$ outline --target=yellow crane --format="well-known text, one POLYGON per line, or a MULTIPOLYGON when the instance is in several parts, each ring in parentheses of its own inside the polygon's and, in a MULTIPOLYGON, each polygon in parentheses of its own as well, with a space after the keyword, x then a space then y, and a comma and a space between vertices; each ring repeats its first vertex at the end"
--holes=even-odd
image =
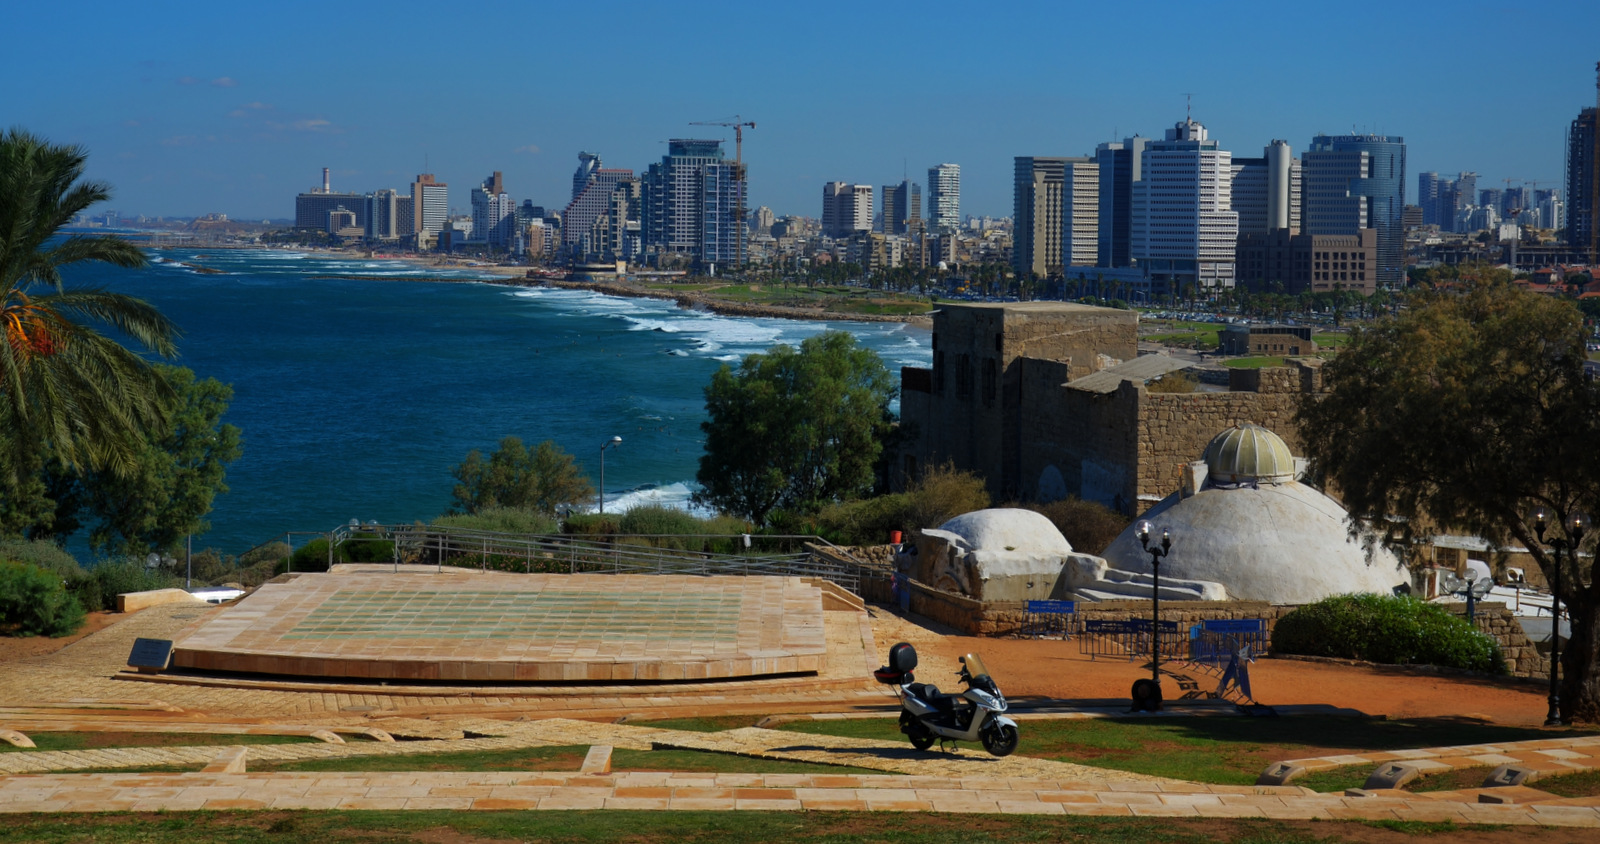
POLYGON ((735 177, 737 185, 736 206, 733 213, 737 240, 737 262, 741 267, 745 259, 744 241, 745 219, 746 212, 745 205, 746 184, 745 173, 742 163, 742 128, 756 128, 755 121, 746 121, 738 114, 725 121, 697 121, 689 124, 699 126, 717 126, 734 129, 736 137, 735 177))

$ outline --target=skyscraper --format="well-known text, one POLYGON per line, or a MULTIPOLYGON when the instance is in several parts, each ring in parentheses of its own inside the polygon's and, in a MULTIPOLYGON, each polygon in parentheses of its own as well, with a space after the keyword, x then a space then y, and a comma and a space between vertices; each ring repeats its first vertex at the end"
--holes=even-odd
POLYGON ((896 185, 886 185, 882 187, 883 203, 883 230, 885 234, 906 234, 921 227, 921 190, 918 184, 906 180, 896 185))
POLYGON ((1566 164, 1566 203, 1565 214, 1569 248, 1589 253, 1590 264, 1600 262, 1600 63, 1597 63, 1597 98, 1595 107, 1582 109, 1570 125, 1567 133, 1566 164))
POLYGON ((1282 229, 1301 229, 1302 177, 1301 161, 1294 157, 1290 145, 1284 140, 1274 140, 1264 149, 1262 158, 1232 158, 1231 207, 1238 215, 1238 230, 1240 235, 1266 233, 1282 229))
POLYGON ((1063 204, 1062 194, 1067 158, 1019 156, 1014 158, 1014 190, 1012 267, 1019 276, 1031 274, 1042 277, 1060 273, 1062 266, 1061 244, 1063 204))
POLYGON ((734 164, 725 160, 720 140, 672 139, 661 161, 650 165, 642 180, 644 209, 642 233, 645 245, 657 255, 684 255, 705 264, 718 263, 731 264, 740 262, 739 254, 742 198, 737 193, 747 183, 733 172, 734 164))
POLYGON ((515 222, 515 202, 505 190, 501 171, 496 171, 471 193, 473 224, 472 239, 486 243, 491 249, 503 249, 508 246, 514 234, 515 222))
POLYGON ((1096 150, 1095 159, 1099 166, 1099 205, 1097 265, 1104 267, 1130 267, 1131 263, 1129 247, 1132 215, 1132 185, 1141 179, 1144 150, 1150 139, 1134 136, 1119 142, 1101 143, 1096 150))
MULTIPOLYGON (((1304 216, 1306 233, 1314 235, 1355 235, 1365 228, 1377 229, 1377 283, 1397 284, 1404 280, 1405 145, 1402 137, 1370 134, 1316 135, 1303 157, 1304 179, 1304 216)), ((1463 187, 1458 179, 1458 196, 1463 187)))
POLYGON ((573 177, 571 200, 575 200, 582 194, 584 189, 602 167, 601 155, 583 151, 579 151, 578 155, 580 163, 573 177))
POLYGON ((839 182, 829 182, 824 185, 822 221, 823 235, 834 238, 843 238, 872 230, 873 212, 872 186, 839 182))
POLYGON ((1436 225, 1446 230, 1448 229, 1442 221, 1443 216, 1440 212, 1440 202, 1450 180, 1442 179, 1436 171, 1421 172, 1418 177, 1418 196, 1416 204, 1421 209, 1423 225, 1436 225))
POLYGON ((447 184, 436 181, 433 174, 419 174, 411 186, 413 217, 412 231, 418 235, 418 248, 427 248, 447 222, 449 214, 447 184))
MULTIPOLYGON (((613 192, 620 183, 633 177, 632 169, 610 169, 599 167, 600 159, 598 155, 580 152, 579 174, 584 176, 583 186, 567 206, 562 215, 562 246, 569 251, 588 252, 584 247, 584 239, 591 235, 591 228, 599 217, 610 213, 613 192)), ((575 187, 578 180, 576 174, 574 181, 575 187)))
POLYGON ((1164 140, 1148 142, 1143 155, 1141 180, 1133 183, 1130 256, 1147 271, 1154 285, 1175 293, 1191 282, 1205 288, 1234 286, 1238 220, 1231 203, 1232 181, 1231 154, 1210 138, 1204 126, 1188 118, 1166 131, 1164 140))
POLYGON ((944 163, 928 169, 928 195, 927 216, 930 229, 941 233, 955 231, 960 226, 960 207, 961 175, 960 166, 952 163, 944 163))

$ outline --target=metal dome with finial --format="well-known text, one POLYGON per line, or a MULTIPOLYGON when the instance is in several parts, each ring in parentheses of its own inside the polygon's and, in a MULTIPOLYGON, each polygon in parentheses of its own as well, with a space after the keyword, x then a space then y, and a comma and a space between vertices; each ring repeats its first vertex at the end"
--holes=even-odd
POLYGON ((1251 423, 1244 423, 1223 431, 1208 444, 1203 456, 1209 481, 1218 484, 1236 484, 1255 483, 1278 484, 1295 480, 1296 472, 1295 461, 1283 439, 1268 429, 1251 423))

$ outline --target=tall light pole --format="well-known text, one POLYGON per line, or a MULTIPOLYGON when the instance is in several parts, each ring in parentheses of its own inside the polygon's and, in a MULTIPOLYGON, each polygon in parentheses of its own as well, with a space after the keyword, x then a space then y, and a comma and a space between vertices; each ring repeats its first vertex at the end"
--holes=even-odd
POLYGON ((1160 653, 1159 586, 1159 568, 1161 560, 1168 554, 1172 543, 1169 530, 1162 529, 1159 545, 1151 546, 1151 533, 1155 527, 1149 520, 1141 520, 1136 527, 1136 533, 1144 550, 1151 555, 1153 575, 1152 592, 1152 628, 1151 632, 1152 654, 1150 688, 1146 694, 1140 694, 1140 687, 1145 681, 1135 682, 1133 697, 1135 707, 1158 712, 1161 708, 1160 677, 1160 653))
MULTIPOLYGON (((1573 568, 1577 570, 1577 549, 1589 527, 1589 518, 1581 512, 1574 512, 1563 522, 1564 536, 1551 537, 1547 543, 1554 549, 1553 557, 1551 659, 1549 674, 1548 710, 1545 726, 1559 726, 1564 723, 1560 714, 1559 680, 1560 662, 1560 615, 1562 571, 1566 555, 1570 555, 1573 568)), ((1548 528, 1546 512, 1542 508, 1534 514, 1534 529, 1537 540, 1542 544, 1546 543, 1545 536, 1548 528)))
POLYGON ((605 453, 608 448, 620 446, 622 439, 620 436, 614 436, 607 442, 600 447, 600 483, 598 492, 599 504, 599 514, 604 515, 604 503, 605 453))

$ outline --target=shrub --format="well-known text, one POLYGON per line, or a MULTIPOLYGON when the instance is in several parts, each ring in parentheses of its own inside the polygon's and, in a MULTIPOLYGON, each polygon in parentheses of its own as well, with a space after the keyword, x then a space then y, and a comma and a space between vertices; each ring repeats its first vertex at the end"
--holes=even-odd
POLYGON ((983 479, 971 472, 957 470, 952 462, 927 468, 908 488, 908 508, 900 528, 907 530, 937 527, 950 519, 962 514, 988 508, 992 502, 983 479))
MULTIPOLYGON (((377 534, 367 533, 357 533, 352 535, 335 549, 335 562, 353 562, 357 563, 390 562, 394 561, 394 545, 392 541, 379 539, 377 534)), ((326 544, 324 541, 323 552, 323 566, 327 565, 326 544)))
POLYGON ((1196 391, 1199 382, 1185 371, 1180 370, 1165 375, 1146 384, 1147 391, 1155 393, 1191 393, 1196 391))
POLYGON ((553 518, 529 509, 510 507, 488 507, 471 514, 445 514, 433 520, 431 525, 439 527, 501 532, 515 534, 547 535, 558 532, 557 523, 553 518))
POLYGON ((55 542, 48 540, 0 539, 0 560, 8 560, 32 565, 67 579, 85 575, 84 570, 72 555, 55 542))
POLYGON ((624 534, 647 535, 689 535, 703 533, 702 522, 686 511, 657 504, 649 504, 632 507, 622 515, 619 522, 619 532, 624 534))
POLYGON ((11 634, 27 636, 44 635, 53 637, 67 635, 77 630, 85 621, 85 611, 78 599, 67 591, 60 576, 35 565, 15 562, 0 562, 0 628, 11 634))
POLYGON ((906 529, 915 522, 911 515, 913 508, 911 493, 899 493, 829 505, 816 515, 814 532, 837 544, 846 545, 877 545, 889 542, 890 531, 906 529))
POLYGON ((181 581, 161 571, 147 568, 142 560, 131 558, 112 558, 99 561, 90 568, 85 577, 68 579, 67 587, 88 611, 106 611, 115 609, 116 597, 120 594, 181 586, 181 581))
POLYGON ((1408 596, 1388 596, 1369 594, 1337 595, 1292 611, 1277 623, 1272 638, 1272 649, 1278 653, 1347 658, 1390 664, 1426 664, 1495 673, 1506 671, 1499 645, 1493 638, 1474 629, 1468 622, 1439 606, 1408 596))
POLYGON ((620 517, 615 514, 597 514, 579 514, 568 516, 562 525, 562 533, 576 536, 609 538, 621 532, 620 517))
POLYGON ((1086 501, 1076 498, 1068 498, 1044 504, 1030 503, 1015 505, 1040 513, 1050 520, 1062 533, 1076 552, 1098 556, 1128 526, 1129 519, 1117 512, 1096 502, 1086 501))

